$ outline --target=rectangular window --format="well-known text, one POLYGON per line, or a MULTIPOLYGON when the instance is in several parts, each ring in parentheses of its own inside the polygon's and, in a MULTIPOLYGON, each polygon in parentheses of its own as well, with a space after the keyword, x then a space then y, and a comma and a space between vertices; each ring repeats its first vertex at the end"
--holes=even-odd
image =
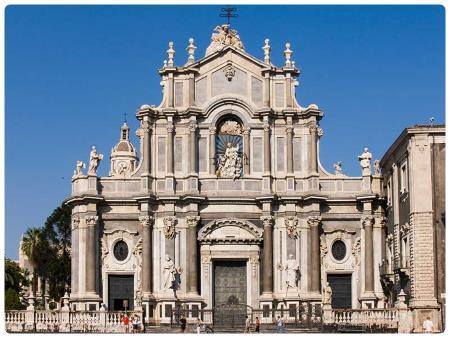
POLYGON ((405 160, 405 164, 404 162, 401 167, 400 178, 401 193, 404 193, 408 191, 408 181, 407 164, 405 160))

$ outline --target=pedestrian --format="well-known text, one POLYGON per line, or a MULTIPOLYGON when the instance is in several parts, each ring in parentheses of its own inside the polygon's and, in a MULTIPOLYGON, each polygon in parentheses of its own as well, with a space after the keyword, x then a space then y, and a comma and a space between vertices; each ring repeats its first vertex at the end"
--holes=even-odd
POLYGON ((426 333, 433 333, 434 331, 434 326, 432 321, 431 320, 430 316, 428 316, 426 320, 423 323, 423 332, 426 333))
POLYGON ((261 323, 258 317, 256 317, 255 320, 255 331, 256 333, 260 333, 260 325, 261 323))
POLYGON ((245 328, 244 333, 249 333, 250 331, 251 323, 251 319, 247 316, 246 315, 245 328))
POLYGON ((182 315, 180 319, 180 324, 181 332, 184 333, 186 329, 187 320, 186 319, 185 315, 182 315))
POLYGON ((278 315, 276 323, 276 327, 277 333, 284 333, 284 323, 283 319, 279 316, 278 315))
POLYGON ((203 323, 202 322, 200 318, 197 318, 197 324, 196 328, 197 334, 200 334, 201 332, 201 328, 203 323))
POLYGON ((126 334, 127 333, 129 332, 129 318, 126 312, 125 313, 122 317, 122 320, 121 320, 124 326, 126 334))
POLYGON ((137 333, 139 330, 139 319, 137 315, 134 315, 132 321, 132 333, 137 333))

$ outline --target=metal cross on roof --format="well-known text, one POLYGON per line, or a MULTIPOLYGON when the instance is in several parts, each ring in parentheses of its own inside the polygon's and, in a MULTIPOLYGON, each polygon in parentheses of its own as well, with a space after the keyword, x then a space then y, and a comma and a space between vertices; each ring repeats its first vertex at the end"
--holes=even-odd
POLYGON ((232 7, 228 6, 224 8, 221 8, 221 11, 224 12, 219 15, 221 17, 226 17, 228 25, 230 24, 230 18, 238 17, 238 15, 239 14, 233 13, 237 11, 237 9, 236 7, 232 7))

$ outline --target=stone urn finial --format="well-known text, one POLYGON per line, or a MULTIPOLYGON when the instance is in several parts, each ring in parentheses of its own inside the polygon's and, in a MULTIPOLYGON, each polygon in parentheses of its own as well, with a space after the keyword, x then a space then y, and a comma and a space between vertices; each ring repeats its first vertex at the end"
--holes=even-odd
POLYGON ((264 52, 264 61, 266 64, 270 64, 270 54, 271 48, 269 44, 269 39, 266 38, 264 42, 265 43, 263 47, 262 48, 264 52))
POLYGON ((194 58, 195 51, 197 48, 194 44, 194 39, 192 38, 189 39, 189 44, 186 49, 186 50, 188 53, 188 60, 186 65, 189 65, 195 62, 195 56, 194 58))
POLYGON ((290 49, 291 45, 288 41, 285 45, 284 55, 285 57, 285 65, 286 67, 290 67, 292 66, 291 57, 292 54, 294 52, 290 49))
POLYGON ((169 43, 169 49, 167 51, 168 57, 168 61, 167 65, 170 67, 173 67, 174 65, 174 60, 175 50, 173 49, 173 45, 174 45, 172 41, 170 42, 169 43))

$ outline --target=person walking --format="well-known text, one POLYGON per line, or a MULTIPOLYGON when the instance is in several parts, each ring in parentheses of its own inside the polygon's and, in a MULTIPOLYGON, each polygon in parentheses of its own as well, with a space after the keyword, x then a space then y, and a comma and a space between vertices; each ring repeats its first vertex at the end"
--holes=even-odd
POLYGON ((423 332, 426 333, 433 333, 434 331, 434 326, 432 321, 431 320, 430 316, 428 316, 426 320, 423 323, 423 332))
POLYGON ((248 316, 247 314, 245 324, 245 328, 244 333, 249 333, 250 331, 251 324, 251 320, 248 316))
POLYGON ((125 333, 128 333, 129 331, 129 318, 126 312, 125 313, 122 317, 122 324, 123 324, 125 329, 125 333))
POLYGON ((200 318, 197 318, 197 324, 196 328, 197 334, 200 334, 201 332, 201 328, 203 324, 200 318))
POLYGON ((278 315, 276 323, 276 327, 277 333, 284 333, 284 320, 279 316, 278 315))
POLYGON ((256 317, 255 320, 255 331, 256 333, 260 333, 260 325, 261 323, 258 317, 256 317))
POLYGON ((186 315, 182 315, 180 319, 180 324, 181 332, 184 333, 186 329, 187 320, 185 316, 186 315))

